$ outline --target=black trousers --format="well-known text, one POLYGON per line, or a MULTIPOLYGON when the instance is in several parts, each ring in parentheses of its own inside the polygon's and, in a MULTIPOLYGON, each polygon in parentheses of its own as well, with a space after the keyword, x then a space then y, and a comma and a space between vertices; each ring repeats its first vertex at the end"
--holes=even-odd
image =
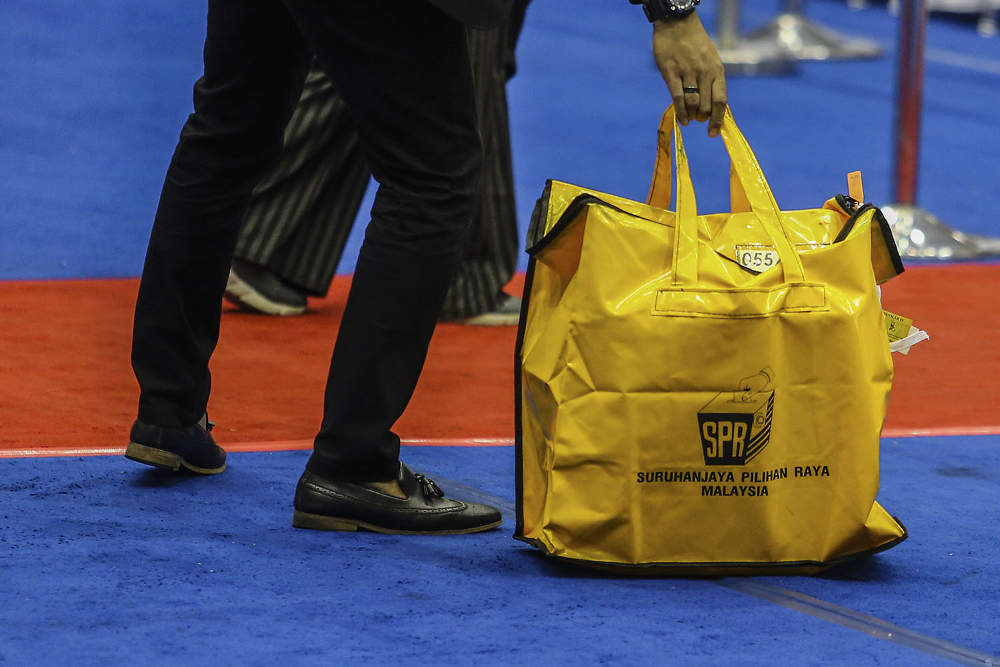
MULTIPOLYGON (((235 257, 263 266, 311 296, 326 296, 358 212, 370 176, 349 111, 320 66, 311 68, 294 114, 286 127, 284 149, 277 163, 255 188, 237 244, 235 257)), ((502 289, 515 272, 519 247, 507 109, 506 83, 514 68, 514 49, 527 3, 523 0, 512 8, 510 17, 500 28, 488 31, 468 30, 468 36, 480 131, 484 149, 484 163, 480 194, 442 313, 443 319, 459 319, 491 311, 498 306, 502 289)))
POLYGON ((281 152, 284 128, 298 99, 312 53, 316 55, 353 117, 368 164, 379 187, 334 349, 325 396, 323 421, 308 468, 338 479, 388 479, 396 476, 400 441, 391 430, 413 393, 454 267, 479 184, 482 157, 465 26, 420 0, 209 0, 204 73, 194 87, 195 110, 184 127, 165 180, 152 231, 136 305, 131 363, 140 385, 139 419, 150 424, 180 427, 192 425, 205 413, 211 384, 208 362, 218 340, 222 298, 241 222, 253 188, 281 152))

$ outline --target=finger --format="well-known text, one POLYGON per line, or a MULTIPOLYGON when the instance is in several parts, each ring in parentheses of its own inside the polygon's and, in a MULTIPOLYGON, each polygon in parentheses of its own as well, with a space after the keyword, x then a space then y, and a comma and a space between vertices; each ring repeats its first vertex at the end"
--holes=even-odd
POLYGON ((675 112, 678 122, 683 125, 687 125, 689 121, 683 88, 683 84, 678 77, 673 76, 669 78, 665 77, 672 99, 675 112))
POLYGON ((708 127, 708 133, 710 137, 717 137, 720 131, 722 123, 728 103, 725 78, 720 76, 714 79, 711 86, 712 94, 710 117, 708 127))
POLYGON ((710 120, 713 100, 712 79, 706 76, 701 78, 699 82, 699 88, 700 92, 698 102, 698 106, 694 116, 697 121, 704 122, 710 120))
POLYGON ((689 121, 697 118, 701 95, 702 90, 696 82, 685 82, 682 88, 686 116, 689 121))

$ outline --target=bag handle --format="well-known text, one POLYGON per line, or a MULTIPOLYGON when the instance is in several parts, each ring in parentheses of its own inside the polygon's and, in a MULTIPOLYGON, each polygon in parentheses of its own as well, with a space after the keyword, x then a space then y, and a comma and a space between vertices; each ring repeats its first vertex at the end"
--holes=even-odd
MULTIPOLYGON (((738 179, 750 209, 774 244, 786 283, 804 282, 803 267, 781 221, 780 211, 757 161, 746 140, 736 125, 728 107, 721 128, 721 134, 731 161, 731 171, 738 179)), ((673 283, 678 286, 697 285, 697 271, 698 235, 697 206, 680 128, 671 107, 663 115, 659 133, 661 146, 660 155, 665 154, 661 144, 672 136, 674 141, 674 157, 677 167, 675 175, 677 198, 673 261, 673 283)), ((657 159, 655 179, 663 174, 662 160, 657 159)))
MULTIPOLYGON (((657 157, 649 194, 646 203, 664 209, 669 209, 672 195, 673 183, 671 148, 673 124, 665 124, 666 114, 673 114, 675 110, 671 107, 665 112, 664 119, 661 123, 657 157)), ((735 213, 752 211, 732 162, 730 162, 730 192, 731 212, 735 213)))

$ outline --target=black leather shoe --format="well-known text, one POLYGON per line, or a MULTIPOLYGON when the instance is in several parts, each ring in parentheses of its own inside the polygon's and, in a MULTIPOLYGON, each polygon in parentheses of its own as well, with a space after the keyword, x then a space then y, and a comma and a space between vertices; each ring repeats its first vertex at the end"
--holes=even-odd
POLYGON ((401 462, 397 481, 406 498, 397 497, 384 488, 388 485, 355 483, 331 480, 306 471, 298 482, 294 502, 293 526, 307 529, 355 531, 361 528, 380 533, 401 534, 460 534, 484 531, 501 525, 502 517, 499 510, 490 506, 448 499, 434 483, 422 475, 413 473, 401 462))
POLYGON ((174 428, 151 425, 136 420, 131 428, 130 439, 125 456, 130 459, 145 464, 178 472, 182 467, 189 471, 204 475, 212 475, 221 473, 226 470, 226 452, 218 446, 209 432, 214 425, 205 418, 197 424, 186 428, 174 428))

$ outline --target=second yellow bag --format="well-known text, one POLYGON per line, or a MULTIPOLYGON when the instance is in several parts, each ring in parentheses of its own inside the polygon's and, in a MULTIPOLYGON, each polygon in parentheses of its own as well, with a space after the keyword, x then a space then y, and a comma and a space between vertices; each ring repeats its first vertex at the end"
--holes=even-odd
POLYGON ((876 285, 903 271, 889 228, 878 209, 838 196, 819 209, 780 212, 755 158, 728 110, 721 132, 731 160, 732 212, 698 217, 684 146, 671 108, 664 116, 659 133, 659 154, 649 202, 645 204, 550 181, 535 211, 517 355, 518 521, 515 536, 552 555, 591 565, 682 575, 814 572, 839 561, 888 548, 906 539, 906 530, 875 501, 879 486, 879 440, 894 372, 876 285), (671 210, 671 151, 676 161, 676 213, 671 210))

